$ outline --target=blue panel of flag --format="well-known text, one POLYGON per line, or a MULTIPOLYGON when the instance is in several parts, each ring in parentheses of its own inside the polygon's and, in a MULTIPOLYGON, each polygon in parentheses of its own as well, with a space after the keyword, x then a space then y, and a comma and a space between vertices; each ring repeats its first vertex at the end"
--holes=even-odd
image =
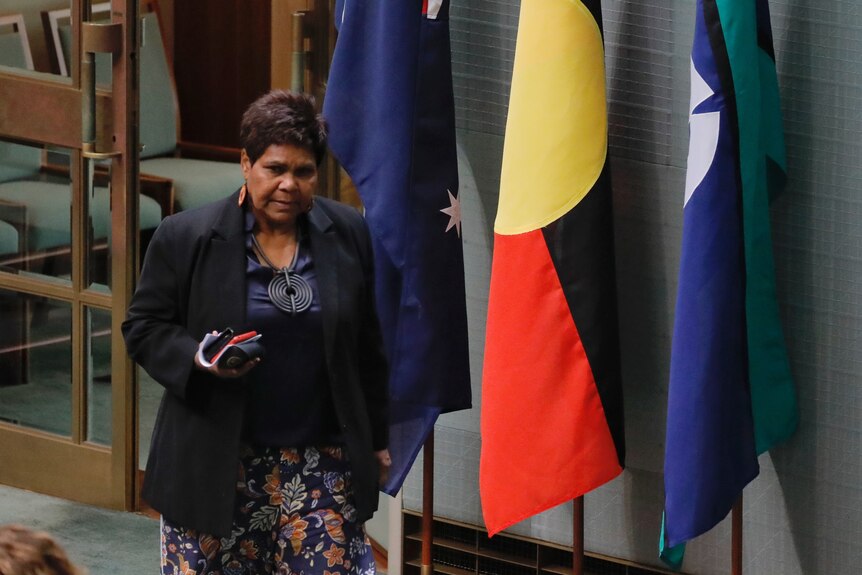
POLYGON ((448 22, 448 2, 430 2, 431 8, 420 0, 343 0, 336 5, 335 18, 339 32, 323 108, 330 125, 330 148, 352 179, 363 201, 374 244, 378 310, 391 367, 390 386, 391 418, 390 444, 393 466, 385 492, 396 493, 439 414, 471 407, 465 290, 448 22))
POLYGON ((692 89, 690 127, 690 144, 683 224, 683 238, 672 350, 668 406, 665 463, 665 514, 662 539, 662 558, 678 568, 682 558, 683 543, 708 530, 724 518, 746 484, 759 474, 755 447, 748 374, 745 305, 745 269, 741 189, 739 181, 739 149, 736 132, 733 94, 728 94, 722 82, 722 73, 729 73, 726 56, 715 55, 707 27, 703 0, 698 1, 692 55, 692 89))

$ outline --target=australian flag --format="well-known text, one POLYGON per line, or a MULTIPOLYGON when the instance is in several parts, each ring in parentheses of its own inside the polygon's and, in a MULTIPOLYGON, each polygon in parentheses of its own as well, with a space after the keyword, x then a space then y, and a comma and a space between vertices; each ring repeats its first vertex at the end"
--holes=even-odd
POLYGON ((324 113, 330 124, 330 147, 355 184, 363 202, 374 245, 378 311, 390 362, 390 451, 393 462, 385 492, 396 494, 439 414, 471 407, 465 290, 448 21, 448 0, 341 0, 335 5, 335 24, 339 32, 324 103, 324 113))

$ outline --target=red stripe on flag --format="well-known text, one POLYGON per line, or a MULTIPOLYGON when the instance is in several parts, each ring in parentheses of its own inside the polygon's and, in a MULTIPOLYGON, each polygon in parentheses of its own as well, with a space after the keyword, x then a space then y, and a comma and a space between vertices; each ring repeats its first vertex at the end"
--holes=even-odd
POLYGON ((589 363, 541 230, 513 236, 495 235, 495 240, 487 330, 482 394, 480 488, 485 525, 490 535, 528 517, 584 494, 614 478, 622 471, 589 363))

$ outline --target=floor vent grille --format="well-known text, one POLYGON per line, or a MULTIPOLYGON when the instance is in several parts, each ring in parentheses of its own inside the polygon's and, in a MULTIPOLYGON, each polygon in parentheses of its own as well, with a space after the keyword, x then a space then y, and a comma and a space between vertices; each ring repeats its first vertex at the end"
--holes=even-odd
MULTIPOLYGON (((548 542, 506 534, 501 534, 489 539, 485 530, 475 526, 435 517, 433 530, 434 536, 432 555, 435 575, 572 575, 572 563, 571 548, 548 542)), ((403 550, 403 575, 420 575, 421 565, 422 516, 415 512, 404 509, 403 550)), ((644 575, 667 574, 671 572, 610 557, 587 554, 584 563, 586 575, 644 575)))

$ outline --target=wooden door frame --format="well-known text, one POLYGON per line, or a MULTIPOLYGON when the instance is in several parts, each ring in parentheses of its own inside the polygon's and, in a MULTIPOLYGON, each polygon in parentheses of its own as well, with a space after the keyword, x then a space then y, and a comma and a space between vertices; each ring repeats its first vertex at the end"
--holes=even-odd
POLYGON ((0 73, 0 98, 5 104, 0 112, 0 132, 5 137, 33 143, 56 145, 71 149, 72 211, 72 285, 46 278, 0 271, 0 287, 24 294, 44 296, 70 304, 72 311, 72 437, 63 437, 0 422, 0 482, 73 500, 119 509, 134 509, 137 460, 136 372, 126 352, 121 327, 133 290, 137 273, 138 171, 137 119, 138 115, 137 70, 138 23, 137 0, 111 0, 112 23, 122 49, 113 58, 113 94, 96 96, 96 115, 102 127, 96 140, 96 150, 116 154, 111 159, 111 294, 87 286, 84 266, 88 255, 86 218, 87 196, 84 192, 84 157, 82 107, 85 102, 80 63, 83 43, 94 46, 103 40, 102 31, 80 25, 89 0, 71 0, 73 31, 71 82, 55 82, 38 75, 0 73), (87 308, 111 312, 111 410, 112 432, 110 448, 87 443, 85 360, 87 346, 85 328, 87 308))

